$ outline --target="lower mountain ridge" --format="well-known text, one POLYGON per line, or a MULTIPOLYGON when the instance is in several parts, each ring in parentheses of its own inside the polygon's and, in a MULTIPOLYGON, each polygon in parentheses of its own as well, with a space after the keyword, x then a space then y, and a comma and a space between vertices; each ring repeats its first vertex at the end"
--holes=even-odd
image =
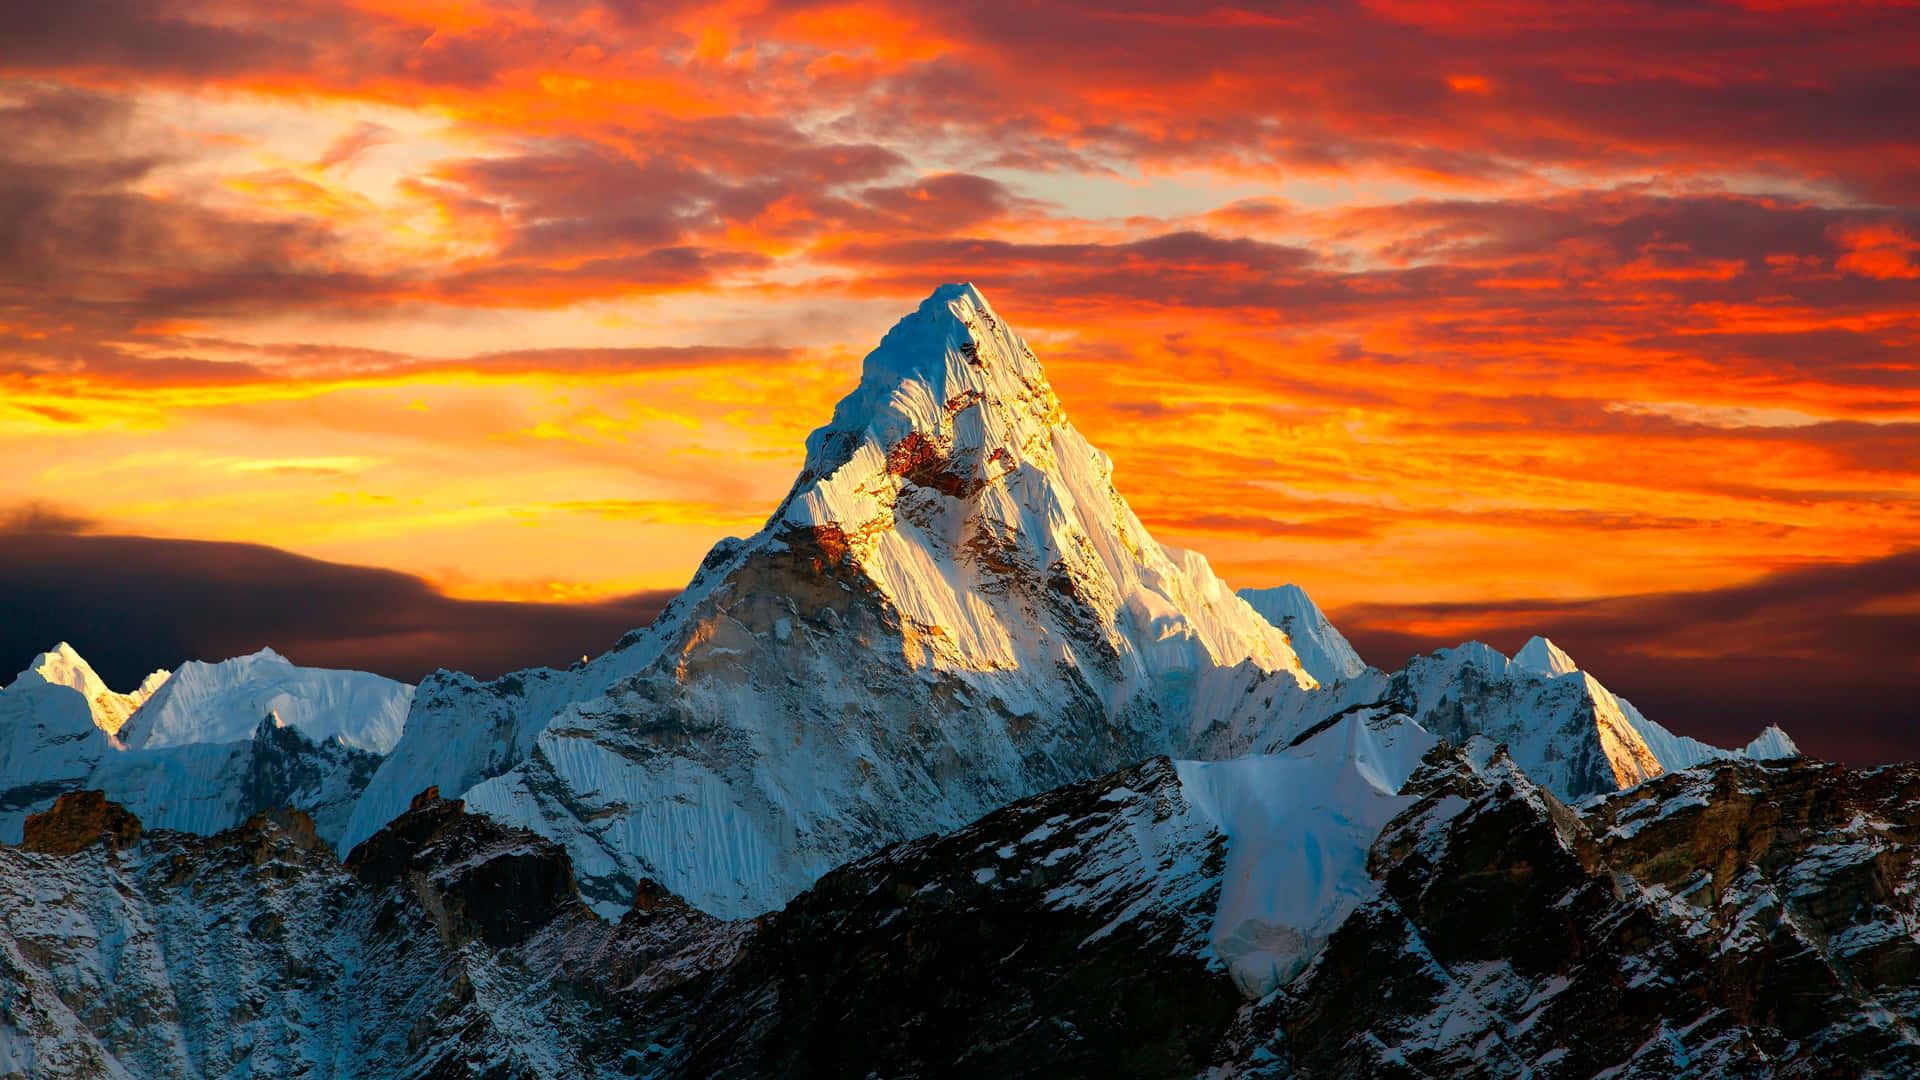
MULTIPOLYGON (((1235 780, 1161 758, 1019 801, 947 834, 897 844, 830 871, 778 912, 729 922, 701 912, 649 881, 618 920, 603 920, 582 902, 564 849, 428 792, 341 862, 298 811, 263 814, 212 838, 150 830, 98 795, 69 794, 29 823, 22 848, 0 848, 0 1076, 752 1077, 756 1076, 1907 1077, 1920 1070, 1920 947, 1911 929, 1920 919, 1920 768, 1729 761, 1570 807, 1533 783, 1502 750, 1478 738, 1463 747, 1425 737, 1400 714, 1360 711, 1250 770, 1303 765, 1316 755, 1362 763, 1355 780, 1294 797, 1251 774, 1235 780), (1292 880, 1322 859, 1358 870, 1335 891, 1350 909, 1277 981, 1250 980, 1219 948, 1240 879, 1292 880), (1376 835, 1342 844, 1330 825, 1385 799, 1391 815, 1376 835), (1234 799, 1266 803, 1262 813, 1222 813, 1234 799), (1410 767, 1397 793, 1380 786, 1410 767)), ((1265 927, 1268 941, 1302 937, 1281 904, 1265 927)))

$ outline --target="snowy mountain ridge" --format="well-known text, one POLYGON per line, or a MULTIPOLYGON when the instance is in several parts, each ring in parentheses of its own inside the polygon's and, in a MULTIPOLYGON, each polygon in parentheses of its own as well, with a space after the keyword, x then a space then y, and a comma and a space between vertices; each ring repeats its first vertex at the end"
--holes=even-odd
POLYGON ((127 721, 119 736, 128 747, 137 749, 236 741, 247 737, 269 712, 317 742, 336 738, 352 748, 384 756, 399 741, 415 687, 371 673, 298 667, 269 647, 255 653, 214 663, 191 661, 181 665, 127 721))
POLYGON ((206 834, 233 827, 257 811, 293 804, 313 814, 323 838, 336 844, 383 754, 400 736, 414 687, 370 673, 297 667, 271 649, 217 663, 186 662, 175 673, 155 672, 132 695, 112 692, 73 647, 63 642, 38 658, 0 694, 0 842, 17 842, 27 818, 66 791, 100 790, 153 826, 206 834))
POLYGON ((145 703, 172 674, 166 670, 157 670, 148 675, 134 691, 122 694, 111 690, 72 646, 62 641, 49 651, 39 654, 5 689, 10 690, 35 681, 52 686, 63 686, 78 692, 86 701, 96 725, 109 735, 116 735, 131 715, 145 703))

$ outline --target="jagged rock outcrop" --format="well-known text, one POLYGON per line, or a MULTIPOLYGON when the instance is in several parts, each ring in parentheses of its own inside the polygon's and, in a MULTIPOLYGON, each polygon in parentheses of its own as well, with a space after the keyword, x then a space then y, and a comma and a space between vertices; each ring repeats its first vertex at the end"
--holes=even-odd
POLYGON ((1829 765, 1738 763, 1662 778, 1575 812, 1530 781, 1501 751, 1482 763, 1442 746, 1407 786, 1419 801, 1382 833, 1371 861, 1382 892, 1344 924, 1306 975, 1242 1015, 1228 1044, 1234 1073, 1283 1077, 1588 1077, 1898 1077, 1920 1068, 1920 1037, 1909 1020, 1916 1006, 1914 828, 1920 821, 1920 771, 1911 766, 1859 773, 1829 765), (1745 793, 1718 803, 1702 800, 1707 792, 1745 793))
POLYGON ((71 855, 98 843, 117 850, 127 848, 139 840, 144 827, 136 817, 118 804, 109 802, 101 791, 80 791, 61 794, 49 809, 28 817, 24 825, 23 850, 54 855, 71 855))

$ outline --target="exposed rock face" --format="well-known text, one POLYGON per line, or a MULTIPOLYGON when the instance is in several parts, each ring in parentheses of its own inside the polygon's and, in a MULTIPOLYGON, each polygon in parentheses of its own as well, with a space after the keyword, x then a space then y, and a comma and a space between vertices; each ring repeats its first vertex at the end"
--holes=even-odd
POLYGON ((1243 998, 1204 953, 1226 859, 1226 839, 1187 803, 1172 764, 1159 759, 1103 779, 1076 784, 990 816, 949 836, 897 846, 829 874, 786 909, 765 918, 730 966, 706 987, 682 1057, 668 1074, 679 1077, 801 1075, 1177 1076, 1204 1069, 1218 1034, 1243 998))
POLYGON ((1909 766, 1857 775, 1835 766, 1730 764, 1710 774, 1682 774, 1648 784, 1577 814, 1528 781, 1502 754, 1478 769, 1443 747, 1408 787, 1421 800, 1383 833, 1372 854, 1383 894, 1343 925, 1313 969, 1282 993, 1252 1008, 1236 1027, 1232 1058, 1250 1075, 1424 1077, 1588 1076, 1663 1077, 1907 1076, 1920 1066, 1920 1037, 1908 1020, 1916 1010, 1914 828, 1920 821, 1920 772, 1909 766), (1700 802, 1708 790, 1747 793, 1720 805, 1700 802))
POLYGON ((407 812, 351 852, 345 863, 346 869, 367 884, 378 887, 398 886, 411 893, 433 918, 444 944, 453 949, 475 938, 497 948, 522 943, 536 931, 564 915, 576 918, 586 916, 572 877, 571 865, 561 851, 521 830, 506 829, 489 820, 466 813, 462 801, 442 799, 432 787, 415 799, 407 812))
POLYGON ((21 846, 24 850, 54 855, 71 855, 98 843, 114 849, 123 849, 138 841, 143 827, 136 817, 117 804, 108 802, 103 792, 82 791, 62 794, 48 810, 29 816, 24 824, 24 836, 21 846))
POLYGON ((618 1029, 594 1024, 587 1004, 552 987, 553 955, 592 956, 610 929, 573 905, 545 906, 532 924, 474 921, 470 906, 486 883, 528 870, 527 847, 564 864, 564 855, 534 837, 512 835, 471 816, 450 820, 443 807, 429 807, 421 848, 474 863, 436 861, 398 840, 385 846, 393 865, 407 868, 398 881, 365 882, 347 872, 298 811, 264 814, 210 838, 155 831, 116 854, 96 845, 62 857, 10 847, 0 853, 0 1074, 46 1078, 579 1076, 586 1074, 576 1040, 618 1038, 618 1029))
POLYGON ((298 814, 264 815, 212 839, 151 832, 113 854, 97 843, 66 855, 0 848, 1 1061, 35 1078, 99 1076, 845 1076, 1694 1077, 1912 1077, 1920 1067, 1919 911, 1920 769, 1738 763, 1666 778, 1574 810, 1541 789, 1486 742, 1431 750, 1399 796, 1409 801, 1371 846, 1372 891, 1303 971, 1273 993, 1251 1000, 1208 946, 1235 849, 1178 765, 1162 759, 1021 801, 950 834, 899 844, 831 872, 779 913, 731 922, 716 920, 648 882, 618 924, 594 918, 576 899, 561 849, 428 794, 340 866, 298 814))

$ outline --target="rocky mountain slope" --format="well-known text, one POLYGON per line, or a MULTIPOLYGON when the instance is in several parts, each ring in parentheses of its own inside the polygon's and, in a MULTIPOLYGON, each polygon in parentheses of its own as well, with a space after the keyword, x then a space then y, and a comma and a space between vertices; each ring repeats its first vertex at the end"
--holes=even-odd
MULTIPOLYGON (((1574 809, 1551 797, 1483 739, 1463 749, 1433 742, 1395 796, 1358 771, 1369 794, 1337 781, 1288 799, 1275 786, 1161 758, 1018 802, 951 833, 895 845, 830 872, 777 913, 726 923, 647 882, 618 922, 601 921, 579 899, 562 849, 428 794, 341 863, 298 814, 263 815, 211 839, 149 831, 102 799, 71 796, 34 822, 26 848, 0 849, 0 1075, 674 1077, 812 1075, 1427 1077, 1911 1076, 1920 1063, 1920 941, 1916 941, 1920 774, 1912 765, 1861 771, 1814 763, 1735 762, 1654 781, 1574 809), (1218 948, 1246 865, 1297 872, 1322 857, 1363 868, 1349 908, 1299 966, 1255 982, 1218 948), (1385 798, 1393 813, 1378 835, 1324 829, 1385 798), (1284 801, 1283 813, 1222 813, 1233 792, 1284 801)), ((1363 745, 1351 762, 1405 763, 1404 717, 1355 715, 1299 746, 1276 767, 1363 745)))

